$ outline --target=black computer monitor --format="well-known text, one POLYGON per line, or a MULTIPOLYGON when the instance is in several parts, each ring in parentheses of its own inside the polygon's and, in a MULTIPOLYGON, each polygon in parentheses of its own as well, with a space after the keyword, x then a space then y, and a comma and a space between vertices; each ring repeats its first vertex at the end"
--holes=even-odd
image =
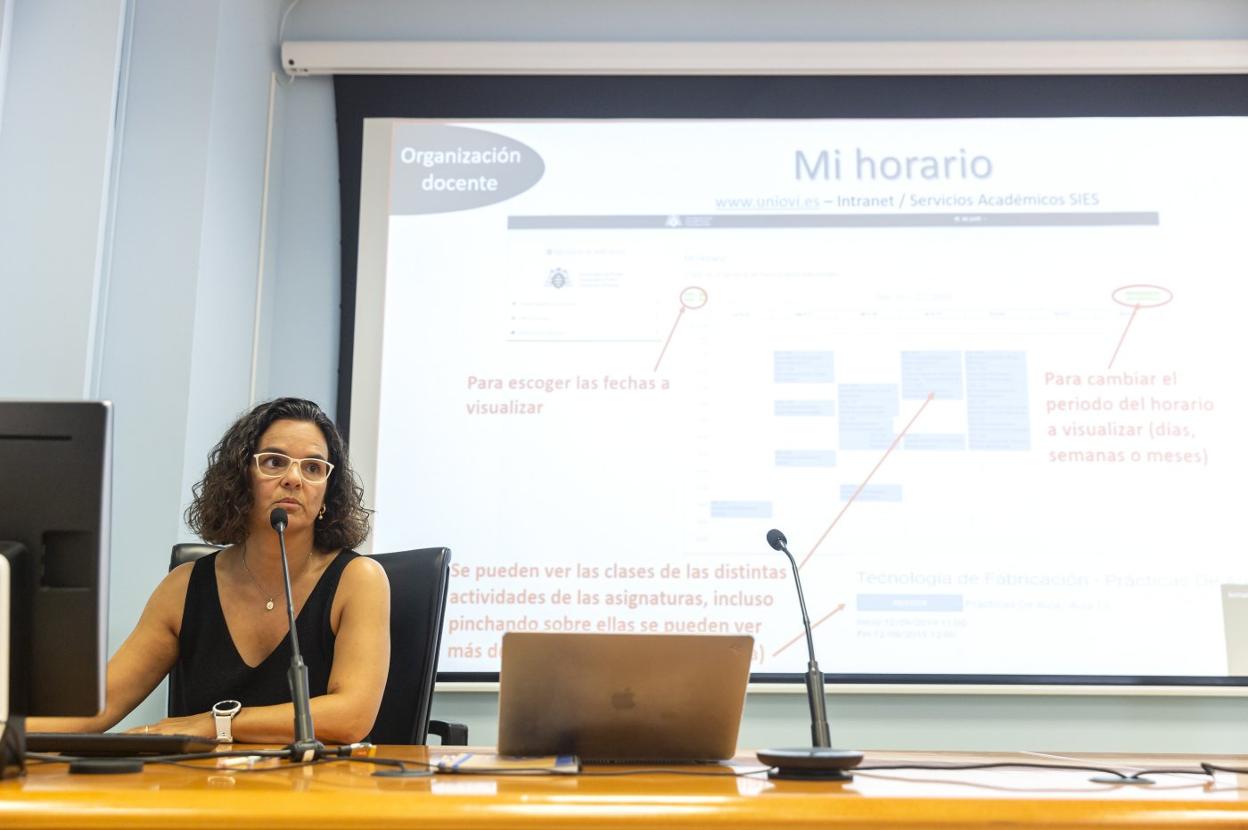
POLYGON ((105 402, 29 402, 0 400, 0 549, 12 565, 10 660, 14 663, 9 690, 10 715, 91 716, 103 709, 107 654, 107 602, 111 465, 111 405, 105 402))

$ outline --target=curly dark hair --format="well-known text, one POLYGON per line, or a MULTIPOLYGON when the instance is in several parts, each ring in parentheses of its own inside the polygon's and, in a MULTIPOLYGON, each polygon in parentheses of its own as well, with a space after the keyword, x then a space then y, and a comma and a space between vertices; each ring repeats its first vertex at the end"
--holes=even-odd
POLYGON ((345 443, 334 424, 316 403, 306 400, 287 397, 261 403, 239 418, 210 452, 204 477, 192 489, 194 497, 184 516, 188 527, 205 541, 214 544, 241 544, 246 537, 253 504, 251 480, 252 457, 264 432, 277 420, 290 420, 314 423, 323 434, 329 451, 329 462, 335 466, 326 487, 324 517, 315 522, 314 545, 322 551, 356 547, 363 542, 369 531, 369 513, 362 505, 363 490, 350 467, 345 443))

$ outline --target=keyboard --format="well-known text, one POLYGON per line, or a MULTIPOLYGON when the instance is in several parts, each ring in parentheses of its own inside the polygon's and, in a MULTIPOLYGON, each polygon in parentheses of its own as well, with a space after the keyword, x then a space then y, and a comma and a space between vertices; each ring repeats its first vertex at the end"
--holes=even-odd
POLYGON ((126 757, 187 754, 213 751, 219 745, 215 740, 183 734, 77 733, 48 733, 32 732, 26 734, 26 748, 27 752, 58 753, 68 756, 126 757))

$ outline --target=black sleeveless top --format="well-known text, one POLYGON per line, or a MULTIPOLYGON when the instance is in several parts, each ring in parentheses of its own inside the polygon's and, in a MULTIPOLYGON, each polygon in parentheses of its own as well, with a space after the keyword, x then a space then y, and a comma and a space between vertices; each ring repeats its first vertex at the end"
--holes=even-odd
MULTIPOLYGON (((193 715, 209 711, 219 701, 233 699, 241 701, 244 707, 289 703, 291 699, 287 676, 291 663, 291 650, 289 633, 257 667, 248 666, 241 657, 229 632, 221 606, 216 577, 215 553, 195 561, 188 585, 179 640, 179 657, 170 673, 168 714, 172 717, 193 715)), ((343 569, 359 554, 344 549, 327 566, 299 613, 296 624, 302 656, 308 669, 310 696, 325 695, 333 661, 335 636, 331 628, 330 612, 343 569)), ((274 612, 283 604, 280 598, 274 612)))

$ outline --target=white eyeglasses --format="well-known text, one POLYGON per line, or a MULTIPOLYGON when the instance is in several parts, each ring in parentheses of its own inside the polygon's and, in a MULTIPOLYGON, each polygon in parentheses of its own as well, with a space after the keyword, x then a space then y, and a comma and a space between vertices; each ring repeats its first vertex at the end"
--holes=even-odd
POLYGON ((296 459, 281 453, 271 452, 261 452, 253 455, 259 474, 268 477, 279 477, 285 475, 292 464, 297 464, 302 478, 306 483, 317 484, 326 481, 335 466, 320 458, 308 458, 296 459))

